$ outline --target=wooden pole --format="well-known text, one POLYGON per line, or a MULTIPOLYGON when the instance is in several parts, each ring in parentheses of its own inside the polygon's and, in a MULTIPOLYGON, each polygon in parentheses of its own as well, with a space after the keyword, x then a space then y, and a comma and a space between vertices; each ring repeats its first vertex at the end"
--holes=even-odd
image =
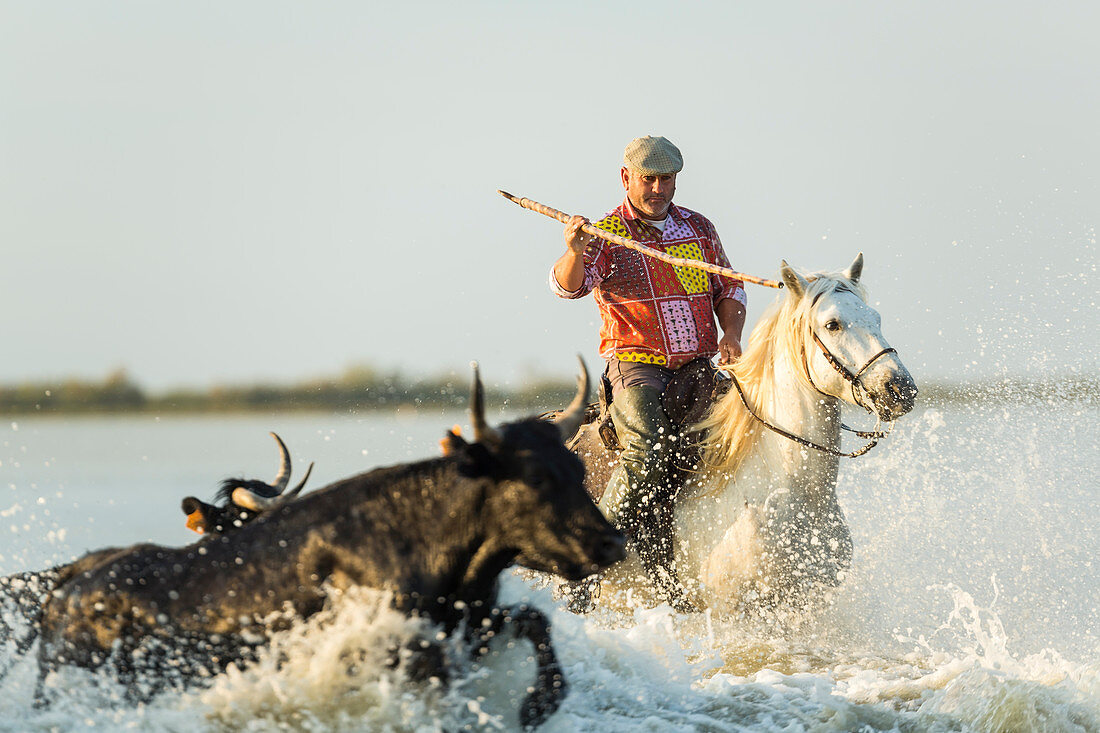
MULTIPOLYGON (((655 258, 676 266, 693 268, 730 278, 777 289, 784 287, 782 282, 750 275, 704 261, 677 257, 656 249, 646 246, 640 242, 611 233, 586 223, 580 228, 586 233, 612 243, 629 248, 647 256, 655 258)), ((517 197, 502 190, 497 190, 502 196, 524 208, 544 215, 564 223, 569 223, 570 215, 530 199, 517 197)))

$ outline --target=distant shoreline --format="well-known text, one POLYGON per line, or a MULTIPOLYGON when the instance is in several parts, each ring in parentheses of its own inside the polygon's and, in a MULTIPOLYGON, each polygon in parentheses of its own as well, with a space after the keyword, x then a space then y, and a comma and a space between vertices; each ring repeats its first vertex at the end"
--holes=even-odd
MULTIPOLYGON (((317 379, 281 386, 266 384, 216 386, 205 389, 179 389, 150 394, 120 369, 102 380, 62 379, 0 386, 0 416, 169 414, 174 415, 259 414, 282 412, 353 414, 400 409, 452 410, 465 408, 469 400, 468 383, 459 383, 452 377, 411 378, 395 373, 384 375, 360 366, 330 379, 317 379)), ((1100 377, 1063 376, 1040 381, 1018 378, 969 382, 928 382, 921 384, 918 406, 929 406, 984 403, 1100 403, 1100 377)), ((488 389, 486 403, 527 412, 562 408, 570 402, 576 389, 572 381, 540 379, 517 390, 488 389)))
MULTIPOLYGON (((336 377, 310 380, 286 385, 259 384, 219 385, 208 388, 180 388, 157 393, 147 391, 128 376, 124 370, 118 370, 102 380, 70 379, 46 380, 0 386, 0 416, 55 415, 197 414, 262 414, 276 412, 327 413, 349 414, 411 408, 448 410, 463 409, 469 401, 469 385, 450 376, 415 379, 397 373, 383 374, 368 368, 356 367, 336 377)), ((542 410, 562 408, 573 399, 576 388, 574 381, 534 380, 531 384, 516 390, 486 388, 486 405, 521 410, 542 410)))

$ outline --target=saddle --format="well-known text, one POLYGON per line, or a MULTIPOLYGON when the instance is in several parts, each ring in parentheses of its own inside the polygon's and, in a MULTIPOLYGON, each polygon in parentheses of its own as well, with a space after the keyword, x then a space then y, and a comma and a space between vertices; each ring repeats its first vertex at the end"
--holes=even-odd
MULTIPOLYGON (((662 394, 662 405, 672 424, 681 430, 699 421, 713 402, 729 389, 729 379, 716 369, 707 358, 698 358, 678 369, 662 394)), ((589 406, 584 423, 598 422, 597 432, 607 449, 616 452, 621 451, 610 410, 612 392, 610 383, 605 373, 600 379, 598 404, 589 406), (593 407, 598 407, 598 412, 594 411, 593 407)))

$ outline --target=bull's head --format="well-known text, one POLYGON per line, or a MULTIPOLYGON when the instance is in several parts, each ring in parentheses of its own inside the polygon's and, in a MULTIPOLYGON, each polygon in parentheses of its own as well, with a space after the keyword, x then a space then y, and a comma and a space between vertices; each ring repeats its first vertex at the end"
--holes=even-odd
POLYGON ((584 466, 574 453, 565 448, 564 441, 580 427, 588 397, 589 381, 583 359, 575 398, 554 424, 534 417, 490 428, 484 417, 482 384, 475 364, 470 409, 474 443, 468 443, 453 430, 444 439, 445 451, 458 458, 466 475, 487 477, 486 516, 490 517, 499 543, 516 553, 518 564, 540 571, 554 573, 572 580, 583 578, 624 558, 624 537, 606 521, 584 488, 584 466))
POLYGON ((303 478, 290 492, 284 494, 291 475, 291 461, 289 452, 280 437, 274 433, 270 433, 277 443, 280 456, 280 466, 277 474, 271 485, 260 480, 231 478, 223 481, 211 505, 192 496, 183 499, 181 507, 187 518, 187 527, 201 534, 208 533, 220 534, 241 526, 259 515, 293 499, 301 492, 311 473, 313 466, 312 462, 303 478))

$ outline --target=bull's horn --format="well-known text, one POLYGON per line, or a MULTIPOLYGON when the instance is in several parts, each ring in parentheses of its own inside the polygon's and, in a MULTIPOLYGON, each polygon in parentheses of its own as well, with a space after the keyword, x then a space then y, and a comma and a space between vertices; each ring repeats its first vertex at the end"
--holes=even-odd
POLYGON ((251 503, 256 500, 251 506, 247 504, 240 505, 258 514, 271 511, 290 502, 301 492, 309 478, 315 464, 311 463, 301 481, 290 491, 271 498, 260 497, 254 493, 240 487, 235 491, 233 497, 235 501, 239 498, 251 503))
POLYGON ((300 493, 309 478, 315 463, 311 463, 307 469, 306 474, 295 488, 286 494, 282 497, 287 500, 292 499, 300 493))
POLYGON ((277 442, 280 454, 280 468, 278 473, 271 485, 275 490, 277 494, 281 493, 287 488, 291 473, 291 461, 289 452, 281 438, 276 433, 272 432, 270 434, 277 442))
POLYGON ((268 510, 278 502, 279 497, 264 497, 244 487, 236 487, 231 494, 231 501, 238 506, 258 514, 268 510))
POLYGON ((473 374, 473 381, 471 389, 470 406, 470 416, 475 442, 497 442, 499 438, 499 433, 487 424, 484 416, 483 389, 479 374, 479 368, 477 362, 472 362, 473 374))
POLYGON ((559 416, 555 421, 562 435, 562 440, 566 441, 573 437, 582 424, 588 400, 589 386, 589 377, 585 363, 582 357, 578 355, 581 372, 577 379, 578 387, 576 395, 570 404, 559 416))

